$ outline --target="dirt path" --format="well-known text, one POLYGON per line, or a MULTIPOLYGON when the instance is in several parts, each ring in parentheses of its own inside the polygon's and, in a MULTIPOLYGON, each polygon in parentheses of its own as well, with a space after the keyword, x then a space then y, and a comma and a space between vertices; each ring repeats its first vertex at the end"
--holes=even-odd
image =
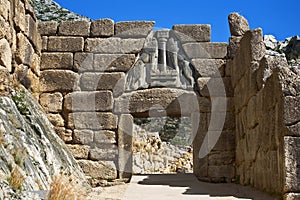
POLYGON ((129 184, 103 188, 100 194, 92 199, 109 200, 179 200, 236 200, 240 199, 247 200, 245 199, 258 200, 274 200, 275 198, 249 187, 242 186, 235 184, 216 184, 199 182, 193 174, 179 174, 175 175, 164 175, 134 176, 129 184))

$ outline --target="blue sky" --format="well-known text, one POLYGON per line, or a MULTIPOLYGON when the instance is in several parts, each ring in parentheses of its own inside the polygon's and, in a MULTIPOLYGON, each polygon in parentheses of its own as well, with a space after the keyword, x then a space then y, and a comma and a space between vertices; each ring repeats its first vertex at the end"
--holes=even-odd
POLYGON ((212 28, 212 41, 228 42, 229 30, 227 21, 227 17, 230 12, 238 12, 247 18, 252 29, 259 27, 263 28, 264 34, 274 34, 278 40, 283 40, 287 37, 296 35, 300 35, 300 18, 298 15, 300 4, 300 0, 210 0, 184 0, 180 1, 176 0, 171 1, 163 0, 158 1, 140 0, 141 1, 127 0, 120 1, 110 0, 55 0, 62 6, 72 11, 88 17, 92 19, 110 18, 117 22, 121 21, 144 20, 156 21, 156 27, 161 28, 171 28, 173 24, 211 24, 212 28))

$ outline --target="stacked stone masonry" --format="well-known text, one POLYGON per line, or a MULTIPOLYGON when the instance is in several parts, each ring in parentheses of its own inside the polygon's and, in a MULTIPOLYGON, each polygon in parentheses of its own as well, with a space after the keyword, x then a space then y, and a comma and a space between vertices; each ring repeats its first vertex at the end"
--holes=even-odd
MULTIPOLYGON (((123 22, 115 23, 110 19, 103 19, 95 21, 73 21, 37 23, 33 7, 28 0, 1 0, 0 11, 0 72, 13 76, 32 92, 48 116, 55 128, 57 133, 67 145, 94 186, 100 185, 101 180, 127 179, 131 178, 132 160, 132 131, 133 117, 143 117, 164 113, 169 116, 191 116, 198 120, 192 121, 194 129, 194 174, 201 180, 213 182, 228 182, 235 181, 245 185, 250 185, 265 191, 282 195, 287 200, 299 199, 300 173, 299 163, 300 141, 299 137, 300 117, 300 82, 299 71, 288 66, 285 59, 265 55, 261 29, 250 30, 247 20, 235 13, 229 16, 231 36, 228 43, 210 43, 210 25, 175 25, 172 31, 162 31, 156 36, 152 29, 155 22, 123 22), (174 56, 181 54, 178 59, 182 76, 187 79, 174 87, 161 87, 149 84, 147 77, 143 77, 137 80, 130 79, 130 73, 143 72, 139 67, 157 62, 164 69, 165 60, 161 57, 150 57, 155 54, 161 55, 165 52, 168 57, 166 61, 176 63, 174 56), (164 38, 170 41, 168 49, 164 49, 164 38), (159 53, 152 47, 160 44, 159 53), (191 67, 193 73, 186 69, 181 66, 191 67), (155 39, 161 39, 156 45, 155 39), (147 81, 141 82, 142 78, 147 81)), ((1 84, 0 89, 6 91, 1 84)), ((1 77, 4 82, 7 77, 1 77)))

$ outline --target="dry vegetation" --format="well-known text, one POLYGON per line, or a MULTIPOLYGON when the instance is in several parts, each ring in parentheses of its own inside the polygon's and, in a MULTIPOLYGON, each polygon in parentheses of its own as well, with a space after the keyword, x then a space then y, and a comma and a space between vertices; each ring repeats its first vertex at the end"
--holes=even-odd
POLYGON ((15 167, 14 167, 9 178, 8 177, 8 181, 12 189, 16 191, 16 190, 20 190, 25 180, 24 176, 21 173, 18 166, 17 166, 15 167))
POLYGON ((84 200, 85 191, 82 187, 80 183, 78 183, 76 179, 75 179, 71 176, 67 176, 63 174, 54 177, 47 195, 47 200, 84 200))

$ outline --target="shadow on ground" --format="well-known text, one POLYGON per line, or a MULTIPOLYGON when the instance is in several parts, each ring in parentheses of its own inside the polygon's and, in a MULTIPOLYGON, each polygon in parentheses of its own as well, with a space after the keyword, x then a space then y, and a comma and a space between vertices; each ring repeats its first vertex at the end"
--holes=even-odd
MULTIPOLYGON (((157 175, 149 175, 141 181, 138 181, 138 184, 143 185, 164 185, 172 187, 185 187, 189 188, 181 195, 208 195, 211 197, 232 197, 244 199, 263 200, 272 200, 277 199, 267 194, 246 186, 242 186, 237 184, 229 183, 210 183, 202 182, 198 181, 196 177, 192 174, 161 174, 157 175)), ((137 177, 139 175, 134 175, 137 177)))

